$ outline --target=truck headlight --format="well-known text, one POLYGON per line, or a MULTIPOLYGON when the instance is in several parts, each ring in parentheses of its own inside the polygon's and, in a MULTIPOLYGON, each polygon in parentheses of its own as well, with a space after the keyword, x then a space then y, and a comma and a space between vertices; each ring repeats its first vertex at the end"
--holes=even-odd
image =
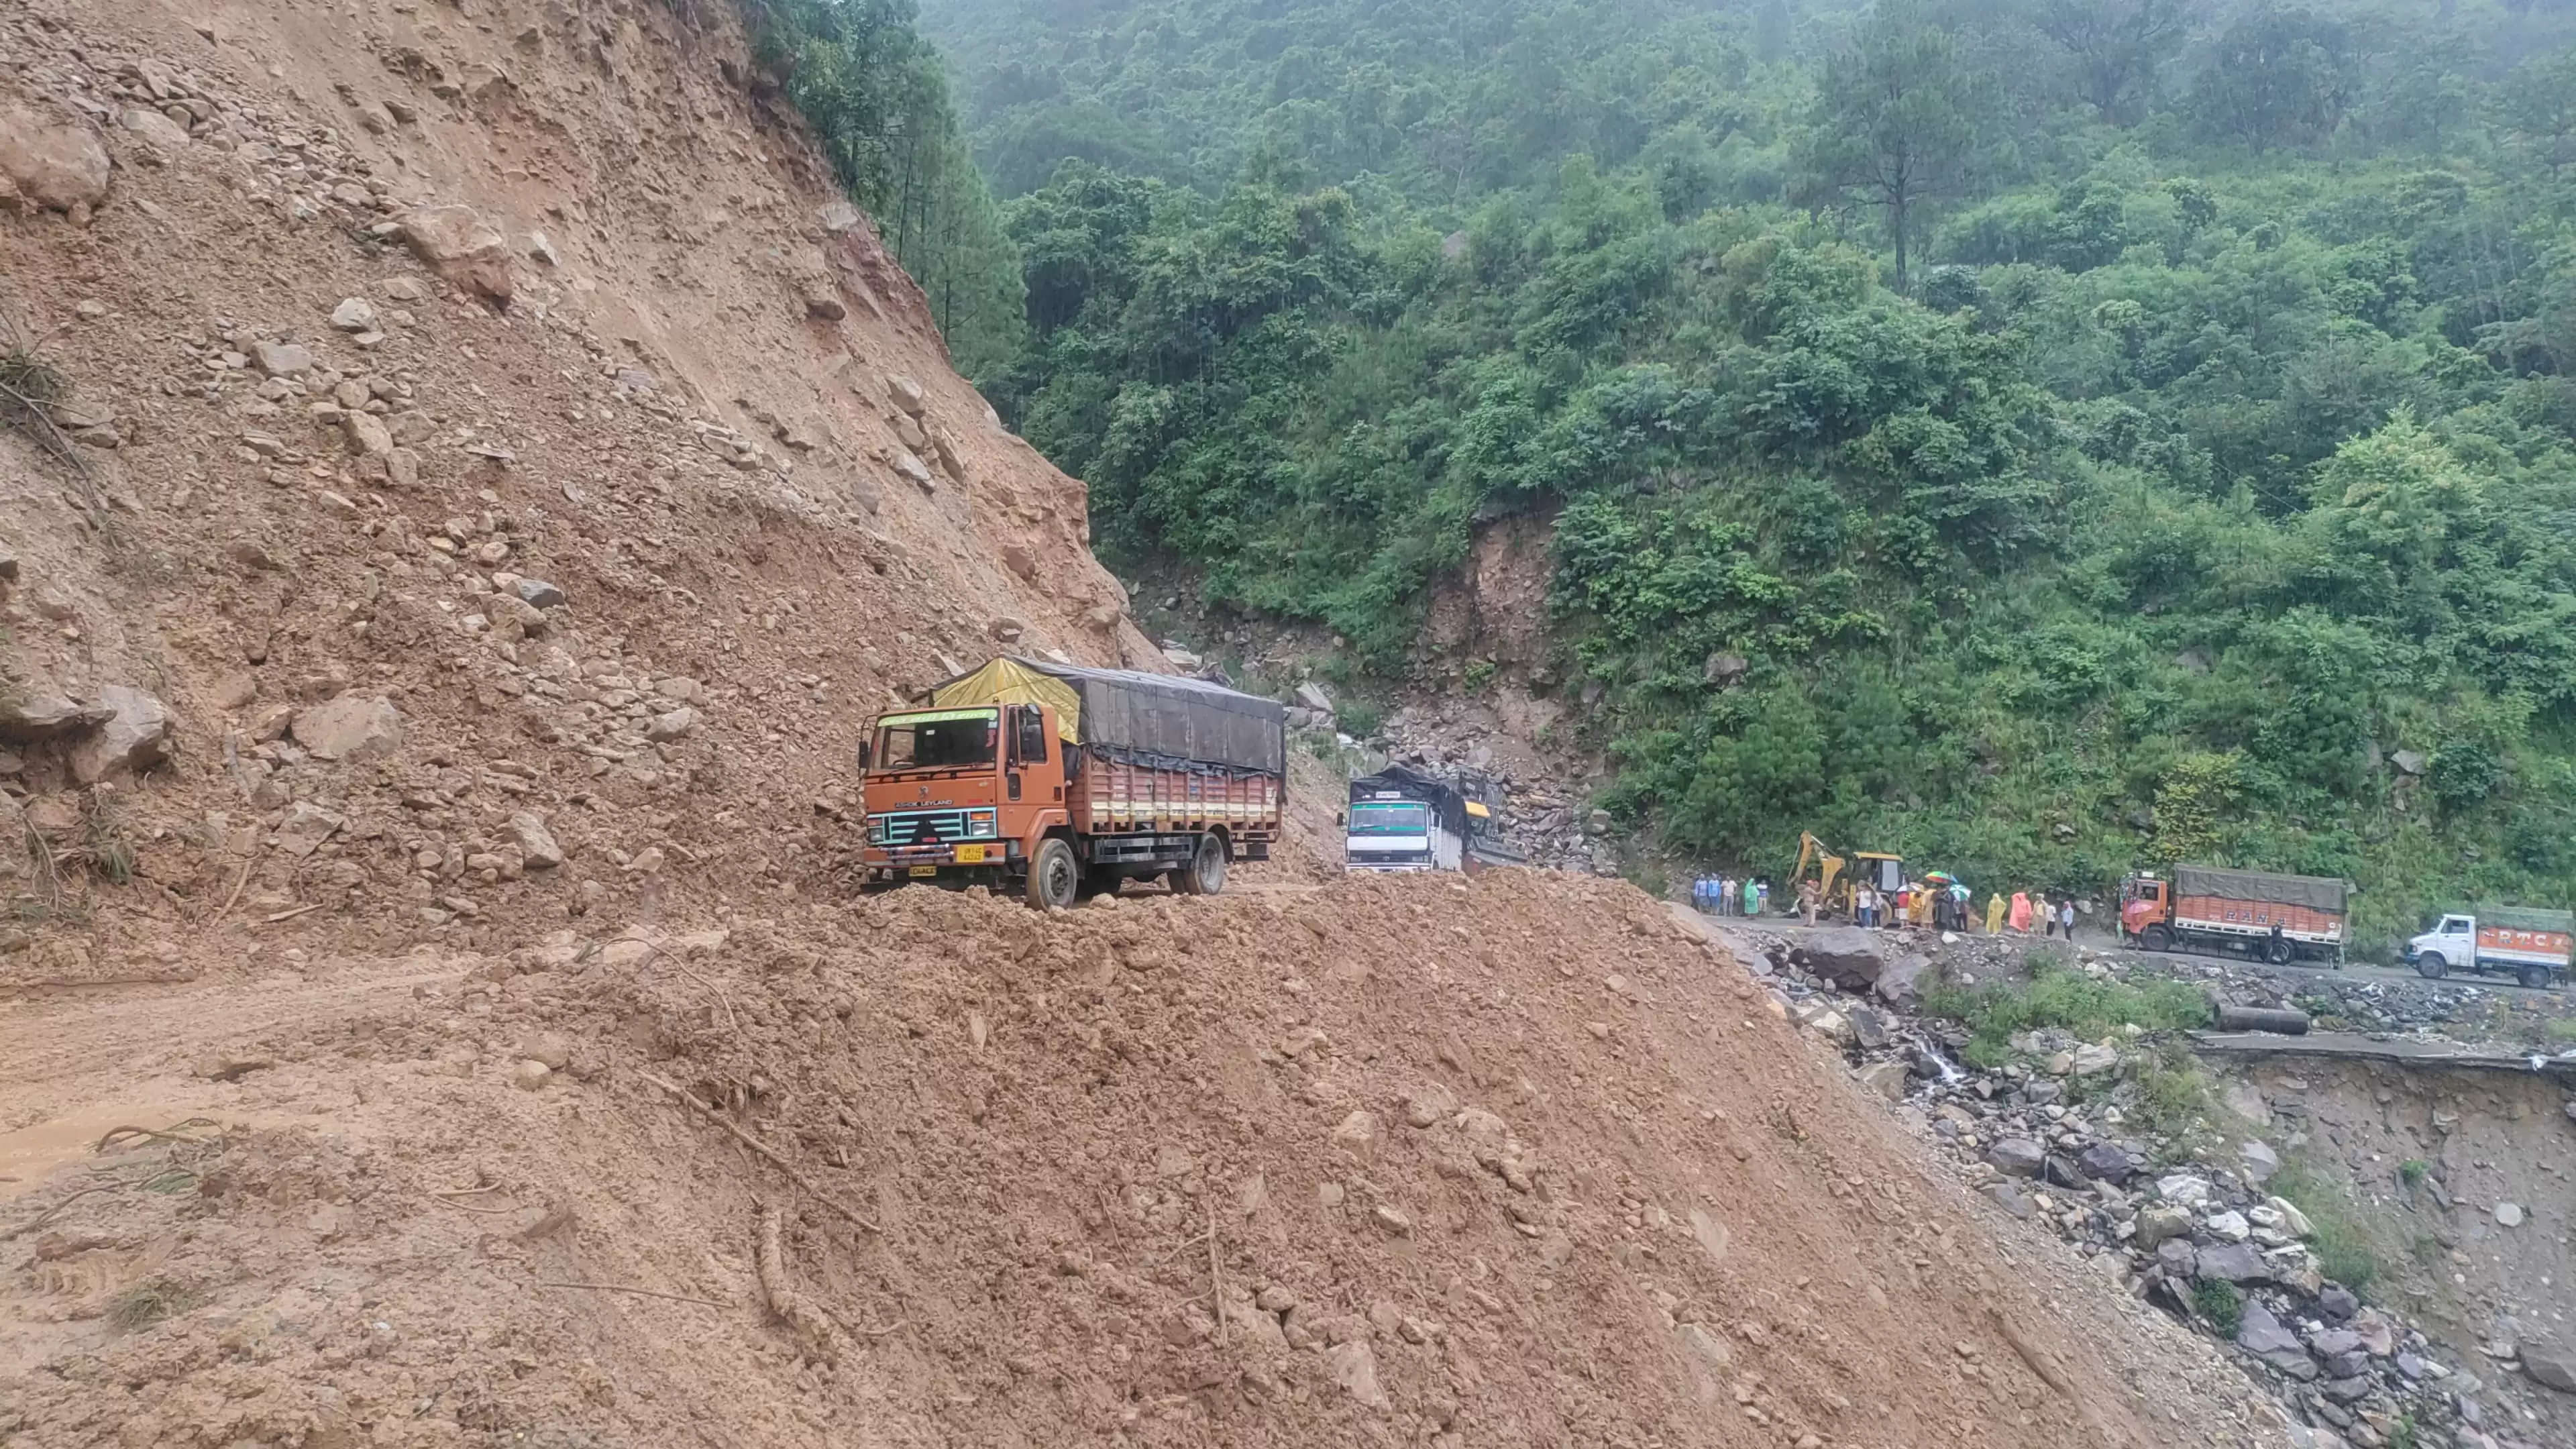
POLYGON ((998 837, 998 820, 996 810, 970 810, 967 814, 967 839, 992 839, 998 837))
POLYGON ((867 823, 867 839, 870 844, 881 845, 885 843, 888 837, 888 823, 884 816, 870 816, 867 823))

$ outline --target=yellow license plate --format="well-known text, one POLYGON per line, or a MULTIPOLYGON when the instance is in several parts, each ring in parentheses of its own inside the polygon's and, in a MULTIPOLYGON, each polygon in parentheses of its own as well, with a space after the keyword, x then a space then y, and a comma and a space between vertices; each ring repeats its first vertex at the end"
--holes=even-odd
POLYGON ((935 877, 937 873, 937 866, 914 866, 909 869, 909 875, 914 878, 928 878, 935 877))
POLYGON ((987 847, 980 845, 961 845, 956 847, 955 856, 957 862, 961 864, 980 864, 985 862, 987 847))

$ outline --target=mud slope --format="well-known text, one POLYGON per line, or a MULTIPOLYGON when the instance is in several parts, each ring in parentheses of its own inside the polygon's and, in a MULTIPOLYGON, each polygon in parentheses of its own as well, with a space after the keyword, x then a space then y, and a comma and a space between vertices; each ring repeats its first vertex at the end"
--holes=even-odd
POLYGON ((1629 887, 1508 872, 1469 883, 1420 877, 1215 900, 1144 896, 1048 918, 1000 901, 919 892, 661 943, 564 940, 405 989, 429 957, 274 983, 267 1028, 164 1001, 40 1008, 59 1061, 124 1042, 113 1088, 81 1120, 212 1124, 86 1156, 8 1205, 0 1334, 0 1443, 73 1444, 1374 1444, 1843 1446, 1910 1449, 2280 1442, 2236 1425, 2244 1384, 2156 1314, 2103 1293, 2034 1240, 2009 1249, 1726 963, 1629 887), (760 1204, 782 1213, 789 1316, 765 1306, 756 1263, 760 1204), (656 1081, 713 1106, 707 1121, 656 1081))
POLYGON ((68 458, 0 429, 0 894, 33 932, 0 925, 0 984, 169 977, 237 969, 247 956, 424 941, 493 945, 581 914, 677 911, 721 897, 830 889, 857 723, 891 696, 1004 647, 1161 668, 1088 548, 1085 493, 1008 433, 949 367, 921 295, 831 187, 794 123, 756 100, 733 7, 721 4, 43 0, 0 7, 0 157, 70 156, 65 174, 0 188, 0 310, 72 391, 55 410, 68 458), (47 847, 21 859, 21 814, 47 847))

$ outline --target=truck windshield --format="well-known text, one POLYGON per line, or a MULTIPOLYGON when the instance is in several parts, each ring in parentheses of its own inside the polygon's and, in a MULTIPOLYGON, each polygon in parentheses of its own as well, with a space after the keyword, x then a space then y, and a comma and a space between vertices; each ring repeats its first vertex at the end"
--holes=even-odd
POLYGON ((1354 837, 1399 836, 1423 836, 1429 832, 1430 811, 1428 805, 1405 802, 1358 802, 1351 807, 1348 831, 1354 837))
POLYGON ((992 765, 996 758, 999 711, 991 709, 950 711, 889 717, 881 721, 875 752, 875 768, 886 771, 961 768, 992 765))

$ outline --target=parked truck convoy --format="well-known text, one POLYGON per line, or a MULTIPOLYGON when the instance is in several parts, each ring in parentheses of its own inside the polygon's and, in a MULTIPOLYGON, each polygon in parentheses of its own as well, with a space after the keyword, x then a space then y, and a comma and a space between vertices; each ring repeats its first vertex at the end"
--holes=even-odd
POLYGON ((1473 775, 1447 779, 1395 763, 1378 772, 1351 780, 1345 820, 1345 867, 1350 872, 1476 871, 1489 866, 1523 864, 1526 857, 1504 835, 1501 821, 1502 793, 1490 780, 1473 775))
POLYGON ((2152 951, 2187 949, 2228 951, 2285 965, 2303 954, 2322 956, 2340 966, 2347 940, 2348 883, 2340 880, 2179 865, 2170 882, 2152 874, 2132 875, 2122 885, 2121 930, 2139 948, 2152 951))
POLYGON ((1127 880, 1162 876, 1183 893, 1216 894, 1235 860, 1264 860, 1281 832, 1285 785, 1284 707, 1200 680, 1003 657, 927 690, 916 707, 873 720, 859 752, 867 835, 862 854, 863 889, 881 891, 919 882, 955 888, 978 884, 1022 893, 1033 906, 1058 909, 1127 880))
POLYGON ((2446 913, 2433 929, 2410 939, 2403 955, 2424 977, 2438 979, 2454 972, 2512 973, 2525 988, 2544 989, 2567 974, 2576 944, 2576 913, 2562 910, 2481 905, 2470 910, 2446 913))

